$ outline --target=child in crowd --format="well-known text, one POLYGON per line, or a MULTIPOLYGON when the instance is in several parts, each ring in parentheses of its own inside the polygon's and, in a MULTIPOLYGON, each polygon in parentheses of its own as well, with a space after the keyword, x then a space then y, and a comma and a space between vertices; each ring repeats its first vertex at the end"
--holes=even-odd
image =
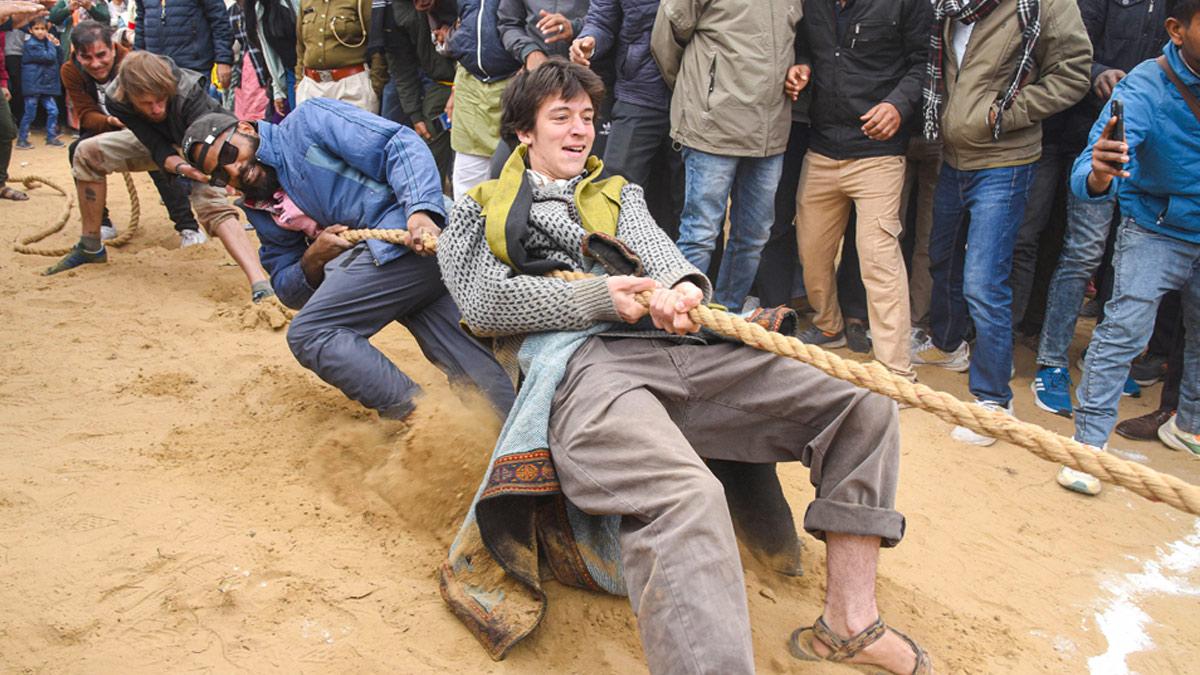
POLYGON ((28 133, 37 113, 39 102, 46 113, 47 145, 58 146, 65 145, 58 138, 57 128, 58 108, 54 97, 62 95, 59 73, 61 62, 57 41, 50 38, 48 21, 44 18, 37 18, 28 27, 29 37, 25 42, 22 55, 22 86, 24 98, 24 113, 20 123, 17 147, 23 149, 33 149, 28 139, 28 133))

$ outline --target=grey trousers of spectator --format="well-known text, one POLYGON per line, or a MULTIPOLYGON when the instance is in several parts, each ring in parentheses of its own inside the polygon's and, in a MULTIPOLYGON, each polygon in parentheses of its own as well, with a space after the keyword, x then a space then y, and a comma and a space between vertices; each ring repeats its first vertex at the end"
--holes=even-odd
POLYGON ((350 397, 386 417, 402 418, 412 410, 422 389, 368 341, 393 320, 403 325, 412 334, 426 358, 446 374, 452 385, 474 384, 483 392, 501 416, 506 416, 514 398, 511 381, 487 349, 464 332, 459 323, 461 314, 442 283, 436 259, 409 254, 379 267, 364 243, 338 256, 326 265, 324 281, 292 321, 287 337, 293 354, 301 364, 350 397))
POLYGON ((736 344, 676 344, 668 340, 596 337, 588 341, 573 357, 555 395, 548 437, 563 493, 586 513, 622 515, 620 538, 624 577, 651 673, 754 673, 754 665, 743 572, 723 488, 704 463, 705 458, 757 463, 799 461, 809 468, 816 495, 804 518, 804 529, 822 540, 827 532, 881 537, 884 546, 894 546, 904 535, 904 517, 893 509, 899 470, 898 410, 893 401, 828 376, 807 365, 736 344))

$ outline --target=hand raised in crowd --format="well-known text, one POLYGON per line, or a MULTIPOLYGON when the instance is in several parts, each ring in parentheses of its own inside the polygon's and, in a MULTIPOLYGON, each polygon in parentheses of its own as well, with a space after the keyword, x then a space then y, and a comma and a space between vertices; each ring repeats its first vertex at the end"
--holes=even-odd
POLYGON ((793 101, 797 100, 801 92, 805 89, 809 82, 811 75, 811 67, 806 64, 797 64, 789 67, 786 75, 784 87, 786 95, 793 101))
POLYGON ((595 39, 590 36, 586 36, 573 41, 570 47, 569 55, 572 62, 585 67, 590 67, 590 61, 595 49, 595 39))
POLYGON ((889 139, 901 128, 901 115, 894 105, 888 102, 881 102, 873 107, 859 118, 864 122, 862 130, 865 135, 873 140, 880 141, 885 141, 889 139))
POLYGON ((652 291, 658 287, 658 282, 651 278, 622 275, 608 277, 607 283, 614 306, 621 319, 627 323, 634 324, 647 314, 648 309, 637 301, 636 295, 645 291, 652 291))
POLYGON ((435 238, 441 233, 441 229, 426 212, 418 211, 408 218, 407 225, 410 238, 408 248, 419 255, 426 256, 431 256, 437 253, 435 249, 426 247, 424 239, 428 236, 435 238))
POLYGON ((691 319, 689 312, 700 304, 703 299, 703 292, 690 281, 678 282, 672 289, 658 288, 653 293, 649 311, 655 326, 671 334, 684 335, 698 331, 700 326, 691 319))
POLYGON ((534 70, 544 63, 548 58, 544 52, 537 50, 530 52, 525 61, 525 69, 529 71, 534 70))
POLYGON ((322 282, 324 278, 324 266, 343 252, 351 248, 353 244, 339 235, 349 229, 343 225, 333 225, 323 230, 306 250, 301 258, 300 265, 309 284, 314 287, 322 282))
POLYGON ((222 90, 229 90, 232 68, 230 64, 218 63, 216 66, 216 74, 219 85, 222 90))
POLYGON ((281 116, 285 116, 288 112, 287 99, 285 98, 280 98, 278 99, 274 99, 273 103, 275 111, 281 116))
POLYGON ((13 27, 19 27, 29 20, 41 16, 48 14, 48 10, 39 3, 31 2, 27 2, 23 0, 12 0, 8 2, 0 2, 0 22, 12 18, 15 24, 21 24, 13 27))
POLYGON ((1128 178, 1131 174, 1124 169, 1124 165, 1129 162, 1128 146, 1125 142, 1112 139, 1117 122, 1117 118, 1112 116, 1106 124, 1093 148, 1091 166, 1091 171, 1088 176, 1087 183, 1088 191, 1094 195, 1102 194, 1108 191, 1113 179, 1117 177, 1128 178))
POLYGON ((1100 99, 1105 101, 1111 97, 1113 89, 1126 75, 1125 71, 1116 68, 1103 71, 1096 78, 1093 89, 1095 93, 1100 99))
POLYGON ((538 29, 545 37, 546 44, 570 40, 574 37, 573 28, 570 20, 560 13, 550 13, 545 10, 540 10, 539 19, 536 25, 538 29))
POLYGON ((62 46, 60 41, 54 34, 47 33, 46 39, 52 44, 56 46, 62 46))

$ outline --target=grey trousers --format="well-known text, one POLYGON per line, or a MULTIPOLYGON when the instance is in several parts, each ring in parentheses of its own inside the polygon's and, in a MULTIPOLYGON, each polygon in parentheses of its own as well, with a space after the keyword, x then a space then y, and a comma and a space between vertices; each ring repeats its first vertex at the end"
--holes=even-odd
POLYGON ((297 361, 351 398, 387 417, 402 418, 414 408, 414 399, 421 394, 421 388, 368 341, 393 320, 403 325, 412 334, 426 358, 446 374, 452 385, 473 384, 483 392, 501 416, 506 416, 514 401, 511 381, 486 348, 464 332, 459 324, 460 314, 442 283, 435 259, 410 254, 378 267, 365 244, 359 244, 326 264, 324 281, 292 321, 286 338, 297 361))
POLYGON ((881 537, 884 546, 894 546, 904 535, 904 517, 893 509, 899 470, 898 410, 895 402, 824 375, 812 367, 736 344, 676 344, 667 340, 595 337, 574 355, 553 402, 549 440, 563 494, 586 513, 623 515, 620 534, 625 579, 650 670, 655 673, 753 673, 754 665, 742 567, 722 486, 705 465, 703 458, 758 463, 799 461, 809 468, 816 495, 804 518, 804 528, 819 539, 829 532, 881 537))

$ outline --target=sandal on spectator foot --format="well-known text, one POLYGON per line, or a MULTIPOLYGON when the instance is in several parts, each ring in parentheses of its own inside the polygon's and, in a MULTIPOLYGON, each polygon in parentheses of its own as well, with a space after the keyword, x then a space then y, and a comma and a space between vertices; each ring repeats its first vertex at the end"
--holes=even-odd
POLYGON ((793 657, 799 660, 817 662, 824 661, 840 663, 868 673, 888 673, 883 667, 866 664, 849 663, 848 659, 853 658, 885 636, 889 630, 902 639, 912 650, 915 656, 916 663, 911 675, 932 675, 933 671, 932 661, 925 650, 903 632, 887 626, 881 619, 877 619, 872 625, 856 635, 846 638, 840 637, 829 628, 822 615, 812 627, 802 627, 793 632, 789 640, 789 651, 793 657), (814 641, 819 641, 831 652, 824 656, 819 655, 814 645, 814 641))

